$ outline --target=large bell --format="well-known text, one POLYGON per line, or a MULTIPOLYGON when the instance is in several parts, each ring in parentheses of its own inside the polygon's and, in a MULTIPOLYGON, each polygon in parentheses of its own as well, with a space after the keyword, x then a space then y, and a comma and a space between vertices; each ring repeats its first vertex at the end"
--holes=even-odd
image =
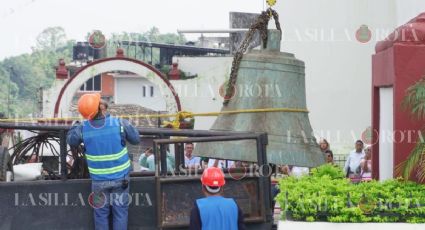
MULTIPOLYGON (((219 115, 212 127, 211 130, 230 131, 241 131, 264 132, 268 133, 267 159, 269 163, 311 167, 315 167, 324 163, 324 157, 313 135, 306 108, 305 81, 305 67, 303 62, 295 58, 293 54, 280 52, 281 34, 279 30, 269 30, 266 49, 248 51, 243 57, 237 76, 236 87, 236 92, 227 105, 223 106, 222 111, 244 111, 249 113, 225 114, 219 115), (251 109, 265 109, 265 112, 247 112, 251 109)), ((226 159, 256 162, 257 158, 255 141, 245 141, 199 143, 195 149, 194 155, 226 159)))

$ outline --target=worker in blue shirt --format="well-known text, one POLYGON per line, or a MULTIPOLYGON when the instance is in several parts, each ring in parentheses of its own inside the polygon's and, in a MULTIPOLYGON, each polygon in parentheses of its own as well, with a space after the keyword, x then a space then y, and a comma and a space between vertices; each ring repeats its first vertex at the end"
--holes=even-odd
POLYGON ((202 190, 206 197, 196 200, 190 216, 190 230, 245 230, 245 226, 243 220, 243 215, 241 210, 233 198, 226 198, 222 197, 223 187, 225 184, 224 174, 221 169, 215 167, 211 167, 204 170, 201 178, 202 190))
POLYGON ((140 143, 140 137, 138 131, 126 120, 116 118, 111 116, 105 112, 105 105, 101 103, 100 94, 83 94, 78 101, 78 109, 81 114, 86 120, 81 123, 74 124, 67 134, 67 142, 72 147, 78 147, 82 142, 84 145, 84 151, 92 183, 92 192, 89 198, 89 202, 94 209, 94 221, 96 230, 109 230, 109 215, 112 210, 113 230, 126 230, 128 223, 129 187, 129 174, 131 163, 126 146, 126 141, 135 145, 140 143))

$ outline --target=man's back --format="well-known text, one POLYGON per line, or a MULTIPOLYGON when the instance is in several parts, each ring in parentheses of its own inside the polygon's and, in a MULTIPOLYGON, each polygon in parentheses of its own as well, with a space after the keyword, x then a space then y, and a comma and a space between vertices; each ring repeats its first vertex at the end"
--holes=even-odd
POLYGON ((230 198, 225 198, 221 196, 208 196, 210 197, 203 198, 196 200, 194 210, 192 213, 191 221, 194 219, 199 219, 200 222, 196 224, 191 223, 191 229, 214 230, 233 230, 244 229, 242 213, 234 200, 230 198), (199 226, 202 228, 197 228, 194 226, 199 226), (193 215, 199 215, 195 217, 193 215))

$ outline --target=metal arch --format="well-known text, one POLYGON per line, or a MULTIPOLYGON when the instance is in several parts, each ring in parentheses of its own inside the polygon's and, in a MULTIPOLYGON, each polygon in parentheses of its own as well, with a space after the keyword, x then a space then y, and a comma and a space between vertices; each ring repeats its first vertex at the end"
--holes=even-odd
POLYGON ((69 79, 61 89, 61 90, 56 101, 54 109, 54 118, 58 117, 59 110, 61 101, 64 94, 69 84, 83 71, 88 68, 96 65, 101 63, 116 60, 122 60, 132 62, 142 66, 145 67, 153 72, 159 77, 161 78, 171 91, 174 97, 177 106, 177 110, 181 112, 181 105, 179 97, 171 83, 162 73, 153 66, 139 60, 125 57, 111 57, 109 58, 105 58, 94 61, 82 67, 75 72, 69 79))

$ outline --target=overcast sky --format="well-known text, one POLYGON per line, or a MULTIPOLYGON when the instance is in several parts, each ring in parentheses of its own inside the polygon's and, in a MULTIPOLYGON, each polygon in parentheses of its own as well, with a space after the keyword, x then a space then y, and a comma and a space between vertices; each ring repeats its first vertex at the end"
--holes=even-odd
POLYGON ((233 11, 259 13, 264 7, 265 0, 151 0, 121 0, 117 1, 95 0, 0 0, 0 60, 10 56, 16 55, 31 51, 31 47, 35 45, 35 37, 44 29, 51 26, 60 26, 65 29, 68 39, 82 40, 87 32, 97 29, 101 30, 107 36, 113 32, 143 32, 154 26, 158 27, 161 32, 175 32, 179 29, 205 29, 228 28, 229 12, 233 11))

